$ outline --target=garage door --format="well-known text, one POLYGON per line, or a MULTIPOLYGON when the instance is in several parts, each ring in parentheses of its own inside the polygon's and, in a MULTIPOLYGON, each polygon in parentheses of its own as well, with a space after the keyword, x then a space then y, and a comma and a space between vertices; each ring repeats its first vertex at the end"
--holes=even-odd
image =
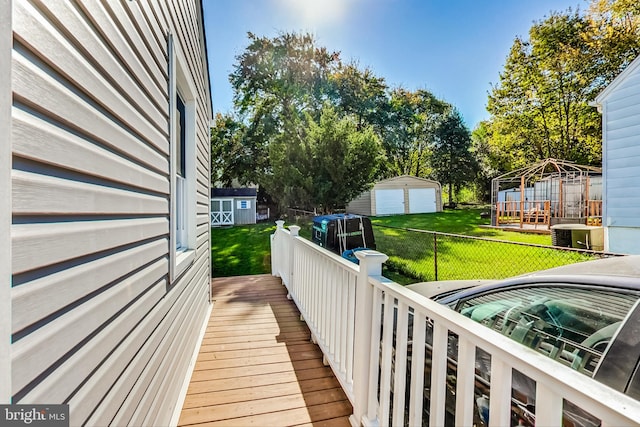
POLYGON ((409 189, 409 213, 431 213, 437 211, 436 196, 436 188, 423 188, 421 189, 409 189))
POLYGON ((376 215, 385 215, 404 214, 404 189, 386 189, 384 190, 375 190, 376 215))

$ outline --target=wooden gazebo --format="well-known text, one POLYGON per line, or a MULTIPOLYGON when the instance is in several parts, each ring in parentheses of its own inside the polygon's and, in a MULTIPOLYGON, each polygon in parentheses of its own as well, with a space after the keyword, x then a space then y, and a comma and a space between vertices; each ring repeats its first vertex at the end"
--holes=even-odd
POLYGON ((492 225, 501 227, 508 226, 523 228, 538 228, 549 229, 552 225, 564 223, 574 223, 592 225, 601 225, 602 217, 602 177, 600 168, 580 165, 571 162, 549 158, 521 169, 512 171, 492 179, 492 225))

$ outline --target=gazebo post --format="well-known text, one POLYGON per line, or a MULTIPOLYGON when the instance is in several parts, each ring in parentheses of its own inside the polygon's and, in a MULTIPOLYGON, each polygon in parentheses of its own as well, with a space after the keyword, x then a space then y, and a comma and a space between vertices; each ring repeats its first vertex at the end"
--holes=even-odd
POLYGON ((525 178, 524 173, 521 177, 520 190, 520 228, 523 228, 524 214, 524 210, 525 202, 524 204, 525 194, 525 178))

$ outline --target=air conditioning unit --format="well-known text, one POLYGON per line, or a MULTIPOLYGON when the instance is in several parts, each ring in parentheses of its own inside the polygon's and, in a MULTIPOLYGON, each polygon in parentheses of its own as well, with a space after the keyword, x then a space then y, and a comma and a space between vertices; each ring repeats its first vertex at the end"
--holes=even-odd
POLYGON ((604 228, 595 226, 584 226, 584 228, 572 229, 572 242, 571 247, 578 249, 585 249, 597 251, 604 251, 604 228))

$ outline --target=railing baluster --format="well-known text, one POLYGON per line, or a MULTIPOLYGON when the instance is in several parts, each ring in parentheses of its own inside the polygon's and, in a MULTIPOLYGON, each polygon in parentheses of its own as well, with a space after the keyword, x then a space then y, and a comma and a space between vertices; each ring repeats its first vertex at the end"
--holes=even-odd
POLYGON ((536 424, 543 426, 558 426, 562 425, 562 419, 563 401, 562 397, 556 394, 554 390, 542 383, 536 383, 536 424))
POLYGON ((491 378, 490 391, 489 414, 489 427, 502 427, 510 424, 511 396, 512 368, 503 361, 496 358, 492 358, 491 365, 491 378))
POLYGON ((353 365, 354 363, 354 345, 351 344, 355 342, 354 336, 355 330, 355 322, 356 284, 357 276, 350 276, 348 283, 348 296, 346 316, 347 324, 346 335, 347 333, 346 344, 346 356, 345 356, 347 380, 353 383, 354 369, 353 365))
POLYGON ((405 404, 407 354, 408 326, 408 308, 407 304, 399 301, 397 311, 396 347, 395 350, 394 395, 392 425, 397 426, 404 426, 405 404))
POLYGON ((456 396, 456 410, 455 414, 456 420, 456 425, 463 426, 469 426, 473 424, 474 406, 475 356, 475 347, 465 336, 458 336, 458 356, 457 373, 456 396))
POLYGON ((389 421, 389 409, 391 386, 392 364, 393 334, 394 300, 389 292, 385 292, 384 299, 384 308, 383 331, 380 382, 380 406, 379 415, 381 425, 386 425, 389 421))
POLYGON ((422 425, 423 409, 424 373, 425 360, 426 320, 425 314, 419 311, 414 311, 414 316, 412 337, 411 388, 409 412, 409 426, 416 426, 422 425))
MULTIPOLYGON (((382 322, 382 305, 383 295, 381 289, 373 289, 374 296, 371 302, 372 313, 370 317, 371 321, 370 337, 371 337, 368 369, 367 373, 368 377, 368 383, 369 387, 365 390, 367 396, 366 415, 367 420, 374 421, 378 415, 378 379, 379 375, 378 370, 381 362, 380 353, 380 347, 381 333, 380 326, 382 322)), ((366 365, 364 362, 362 365, 366 365)))
POLYGON ((446 384, 447 362, 447 352, 448 330, 441 322, 435 322, 433 333, 432 356, 430 416, 429 425, 442 426, 445 422, 446 384))
POLYGON ((338 291, 337 278, 337 266, 333 265, 330 266, 331 286, 329 298, 330 302, 330 310, 329 323, 330 337, 329 344, 331 351, 331 356, 335 357, 337 355, 336 350, 336 342, 338 319, 337 314, 338 296, 337 289, 338 291))
POLYGON ((536 381, 536 425, 560 425, 563 418, 563 399, 569 400, 602 420, 602 427, 640 424, 640 403, 621 393, 606 389, 592 379, 521 346, 502 335, 382 277, 381 267, 387 256, 374 251, 357 251, 360 265, 354 265, 295 235, 280 224, 271 238, 272 252, 272 274, 281 276, 310 329, 353 405, 353 414, 350 420, 353 425, 402 425, 405 421, 405 395, 410 395, 408 421, 411 426, 422 424, 425 363, 431 371, 429 420, 431 425, 442 425, 448 416, 446 407, 447 363, 453 363, 447 353, 449 331, 458 337, 458 347, 455 425, 471 425, 474 418, 475 353, 480 347, 491 356, 491 376, 489 410, 489 426, 511 425, 511 394, 512 370, 516 369, 536 381), (407 376, 407 316, 412 308, 413 314, 411 365, 411 384, 405 384, 407 376), (425 332, 427 319, 433 320, 432 360, 425 361, 425 332), (395 300, 398 306, 395 362, 392 366, 393 313, 395 300), (378 372, 382 367, 380 404, 378 400, 378 372), (391 392, 393 392, 393 414, 389 413, 391 392), (384 297, 384 325, 382 325, 382 302, 384 297), (385 332, 381 341, 381 326, 385 332), (391 376, 394 369, 393 386, 391 376))

